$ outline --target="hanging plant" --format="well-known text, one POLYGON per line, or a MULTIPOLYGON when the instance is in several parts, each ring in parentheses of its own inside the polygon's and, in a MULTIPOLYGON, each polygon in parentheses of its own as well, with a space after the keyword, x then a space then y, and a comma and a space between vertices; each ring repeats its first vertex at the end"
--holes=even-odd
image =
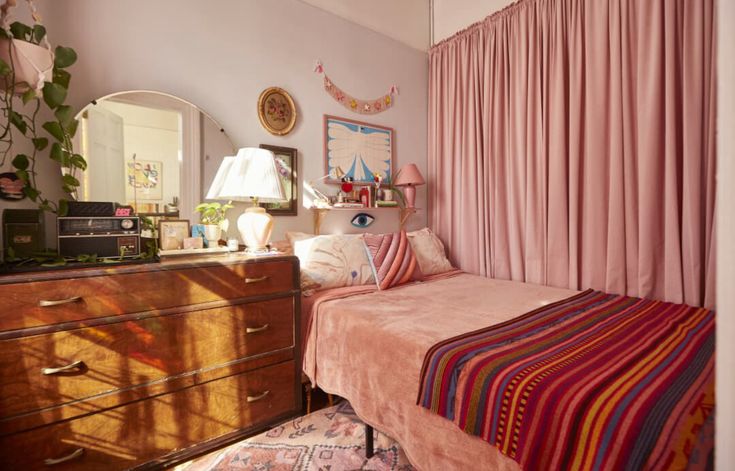
POLYGON ((0 9, 0 81, 4 81, 5 89, 0 105, 5 120, 0 127, 0 167, 12 157, 11 163, 18 178, 25 183, 24 193, 42 209, 62 215, 66 214, 69 200, 62 198, 57 203, 45 197, 37 184, 37 160, 41 152, 48 152, 49 158, 59 164, 62 170, 62 190, 70 196, 80 184, 74 173, 86 170, 86 161, 81 155, 74 153, 72 140, 78 125, 74 110, 64 103, 67 96, 71 75, 66 69, 76 62, 77 54, 72 48, 58 46, 52 51, 43 25, 32 1, 27 0, 34 22, 33 27, 20 22, 8 23, 9 9, 15 5, 15 0, 8 0, 0 9), (31 142, 32 149, 29 154, 22 153, 12 154, 18 133, 31 142), (39 125, 38 118, 43 103, 53 112, 54 118, 39 125))

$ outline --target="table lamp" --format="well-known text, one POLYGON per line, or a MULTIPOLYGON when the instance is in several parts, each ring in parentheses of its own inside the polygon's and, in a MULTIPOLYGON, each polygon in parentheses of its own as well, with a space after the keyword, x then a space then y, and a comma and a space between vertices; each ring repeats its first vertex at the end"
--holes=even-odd
POLYGON ((406 201, 407 208, 415 208, 415 199, 416 191, 414 187, 425 184, 425 181, 419 170, 415 164, 411 163, 401 168, 393 184, 396 186, 401 186, 405 187, 403 191, 406 201))
POLYGON ((237 226, 242 239, 246 246, 246 251, 252 253, 266 251, 273 227, 273 217, 263 208, 259 206, 259 202, 278 202, 286 200, 285 193, 276 167, 275 156, 270 150, 258 148, 240 148, 235 156, 225 157, 219 168, 207 195, 205 199, 214 199, 240 201, 252 201, 253 205, 246 210, 238 219, 237 226))
POLYGON ((329 173, 313 181, 309 182, 309 186, 311 190, 318 198, 323 206, 330 206, 329 198, 315 187, 315 183, 321 180, 325 179, 330 178, 334 179, 338 181, 342 179, 345 175, 345 174, 341 167, 338 166, 331 169, 329 173))

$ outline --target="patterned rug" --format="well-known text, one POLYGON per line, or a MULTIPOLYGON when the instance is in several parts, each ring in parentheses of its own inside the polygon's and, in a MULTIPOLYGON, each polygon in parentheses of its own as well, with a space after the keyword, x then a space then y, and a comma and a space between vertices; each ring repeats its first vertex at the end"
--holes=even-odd
POLYGON ((347 402, 343 401, 336 405, 296 419, 258 435, 176 467, 176 471, 214 471, 237 470, 270 471, 301 471, 305 470, 334 471, 352 471, 361 470, 384 471, 414 471, 399 445, 389 437, 376 431, 374 445, 375 455, 369 460, 365 459, 364 440, 364 423, 360 420, 347 402))

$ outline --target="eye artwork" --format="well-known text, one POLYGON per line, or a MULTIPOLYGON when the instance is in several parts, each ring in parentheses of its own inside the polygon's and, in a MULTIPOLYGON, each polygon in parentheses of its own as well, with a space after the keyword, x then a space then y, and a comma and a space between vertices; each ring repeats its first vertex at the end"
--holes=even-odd
POLYGON ((369 226, 374 222, 375 218, 369 214, 365 213, 360 213, 355 215, 351 221, 351 224, 355 227, 361 228, 365 228, 369 226))

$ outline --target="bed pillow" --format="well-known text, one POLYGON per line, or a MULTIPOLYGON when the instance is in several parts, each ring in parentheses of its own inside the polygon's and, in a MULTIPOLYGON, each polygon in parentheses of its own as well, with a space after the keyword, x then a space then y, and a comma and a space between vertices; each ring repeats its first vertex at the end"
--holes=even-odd
POLYGON ((298 237, 292 239, 294 254, 299 258, 301 269, 301 276, 302 284, 318 284, 321 289, 370 284, 375 281, 370 262, 365 251, 365 247, 362 235, 324 235, 320 236, 298 237))
POLYGON ((445 247, 439 238, 428 228, 424 228, 420 230, 407 233, 407 235, 412 248, 414 252, 419 266, 423 275, 432 275, 446 272, 454 269, 446 256, 445 247))
POLYGON ((365 245, 369 254, 378 288, 382 290, 423 278, 405 230, 398 232, 378 235, 366 234, 364 238, 365 245))

